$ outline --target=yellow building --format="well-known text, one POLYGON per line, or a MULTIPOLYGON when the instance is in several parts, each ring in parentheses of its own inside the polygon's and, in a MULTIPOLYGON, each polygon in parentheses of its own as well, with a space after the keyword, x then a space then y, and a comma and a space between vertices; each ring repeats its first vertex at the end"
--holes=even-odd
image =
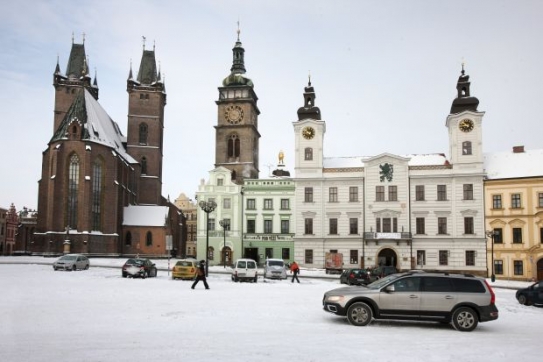
POLYGON ((485 225, 488 237, 487 246, 487 262, 489 274, 492 274, 492 264, 494 264, 494 274, 497 279, 524 280, 543 280, 543 150, 535 150, 525 151, 523 146, 515 146, 512 152, 505 152, 485 154, 485 170, 487 177, 484 184, 485 192, 485 225))

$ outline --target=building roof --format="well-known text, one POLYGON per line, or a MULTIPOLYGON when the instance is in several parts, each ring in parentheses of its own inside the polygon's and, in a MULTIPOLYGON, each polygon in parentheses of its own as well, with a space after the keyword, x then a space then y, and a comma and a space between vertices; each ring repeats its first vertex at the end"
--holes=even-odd
POLYGON ((487 179, 504 179, 530 177, 543 177, 543 149, 538 149, 536 150, 532 150, 517 152, 508 152, 486 153, 484 155, 484 167, 487 175, 487 179))
POLYGON ((157 227, 165 226, 168 215, 169 208, 167 206, 145 205, 130 205, 124 208, 124 215, 123 226, 159 226, 157 227))

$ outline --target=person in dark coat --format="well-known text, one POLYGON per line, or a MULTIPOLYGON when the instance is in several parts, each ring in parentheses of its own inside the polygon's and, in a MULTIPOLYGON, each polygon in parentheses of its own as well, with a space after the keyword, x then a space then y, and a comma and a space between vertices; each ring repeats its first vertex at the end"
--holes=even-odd
POLYGON ((208 284, 206 280, 205 269, 205 261, 203 260, 201 260, 198 267, 196 279, 192 285, 191 290, 192 288, 193 290, 200 280, 202 280, 205 287, 205 289, 210 289, 208 284))
POLYGON ((298 264, 294 261, 290 266, 290 270, 292 274, 293 272, 292 281, 290 282, 294 282, 295 278, 298 283, 300 283, 300 282, 298 278, 298 275, 300 271, 298 264))

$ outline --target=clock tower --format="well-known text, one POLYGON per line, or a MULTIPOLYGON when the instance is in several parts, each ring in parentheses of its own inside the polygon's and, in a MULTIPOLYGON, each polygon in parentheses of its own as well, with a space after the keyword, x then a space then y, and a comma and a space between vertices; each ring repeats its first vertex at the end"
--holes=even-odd
POLYGON ((449 131, 449 145, 450 161, 454 167, 473 170, 483 168, 482 131, 482 119, 485 113, 477 110, 479 102, 478 98, 470 96, 470 87, 469 76, 465 74, 464 65, 457 83, 457 98, 454 99, 451 107, 451 111, 446 121, 446 125, 449 131))
POLYGON ((238 28, 238 37, 233 49, 233 62, 230 75, 225 78, 219 88, 219 99, 216 103, 218 107, 218 122, 216 126, 216 146, 215 167, 222 166, 232 171, 232 181, 242 185, 244 178, 259 178, 259 147, 258 116, 260 112, 257 105, 258 98, 254 90, 254 83, 245 76, 244 53, 245 51, 239 38, 240 31, 238 28))
POLYGON ((293 123, 295 135, 295 170, 296 178, 301 178, 308 177, 310 178, 322 176, 323 163, 323 148, 324 134, 326 130, 326 124, 321 119, 320 109, 314 105, 316 96, 315 91, 309 78, 308 84, 304 92, 304 106, 298 109, 298 120, 293 123))

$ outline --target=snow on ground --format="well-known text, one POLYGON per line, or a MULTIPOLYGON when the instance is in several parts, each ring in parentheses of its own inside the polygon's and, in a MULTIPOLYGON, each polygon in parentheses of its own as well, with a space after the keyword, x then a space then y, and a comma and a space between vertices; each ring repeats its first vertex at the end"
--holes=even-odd
POLYGON ((199 284, 194 291, 190 289, 191 281, 172 280, 166 270, 168 260, 157 260, 158 278, 138 279, 123 279, 118 268, 126 259, 91 259, 90 270, 73 272, 54 271, 50 265, 56 259, 33 257, 0 257, 0 361, 189 361, 380 361, 509 361, 513 359, 532 361, 540 359, 539 345, 543 327, 543 308, 521 306, 515 299, 515 289, 500 286, 523 287, 530 283, 498 281, 494 284, 500 316, 498 320, 481 324, 471 333, 456 332, 452 327, 431 323, 375 321, 366 327, 353 327, 343 318, 324 312, 322 308, 323 292, 339 286, 338 277, 312 278, 308 276, 326 277, 321 270, 302 270, 300 284, 283 281, 264 281, 260 278, 258 283, 233 283, 223 267, 210 267, 209 291, 199 284))

